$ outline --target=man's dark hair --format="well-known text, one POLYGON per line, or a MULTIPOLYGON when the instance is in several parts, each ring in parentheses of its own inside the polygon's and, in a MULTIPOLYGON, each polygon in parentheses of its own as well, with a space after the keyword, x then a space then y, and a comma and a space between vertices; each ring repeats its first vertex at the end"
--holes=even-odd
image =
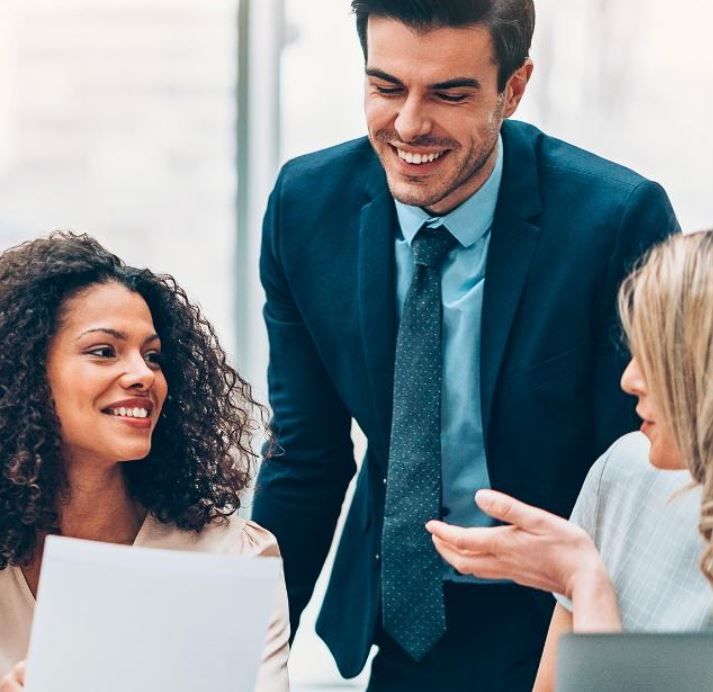
POLYGON ((351 7, 356 16, 357 30, 364 54, 367 59, 367 29, 368 19, 371 15, 395 19, 418 31, 425 31, 439 27, 458 27, 481 25, 488 29, 493 41, 496 61, 498 65, 498 90, 502 91, 511 75, 522 65, 528 56, 535 24, 534 0, 352 0, 351 7))

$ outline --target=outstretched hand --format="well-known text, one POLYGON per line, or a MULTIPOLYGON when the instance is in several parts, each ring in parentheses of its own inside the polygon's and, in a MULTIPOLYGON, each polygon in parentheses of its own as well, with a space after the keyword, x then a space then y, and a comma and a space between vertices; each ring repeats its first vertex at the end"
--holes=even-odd
POLYGON ((504 526, 467 528, 451 525, 438 521, 431 521, 425 526, 431 534, 436 548, 443 558, 463 574, 471 574, 482 578, 507 579, 523 585, 561 594, 573 599, 579 584, 590 583, 593 578, 609 579, 595 546, 586 532, 568 521, 541 509, 528 505, 500 492, 489 490, 479 490, 474 498, 479 508, 492 517, 508 524, 504 526))

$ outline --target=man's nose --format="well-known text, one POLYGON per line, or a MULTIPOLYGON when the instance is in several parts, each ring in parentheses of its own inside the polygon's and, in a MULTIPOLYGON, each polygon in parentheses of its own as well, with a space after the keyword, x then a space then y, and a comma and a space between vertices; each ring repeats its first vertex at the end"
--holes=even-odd
POLYGON ((430 117, 422 101, 414 97, 407 99, 402 105, 396 119, 394 126, 399 138, 405 143, 411 142, 421 137, 430 133, 432 126, 430 117))

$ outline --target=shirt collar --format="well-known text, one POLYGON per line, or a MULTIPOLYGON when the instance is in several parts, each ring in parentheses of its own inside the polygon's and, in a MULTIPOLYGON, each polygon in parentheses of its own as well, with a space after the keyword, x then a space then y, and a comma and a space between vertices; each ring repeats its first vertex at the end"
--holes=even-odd
POLYGON ((493 222, 503 172, 503 150, 502 135, 498 139, 495 165, 487 181, 472 195, 457 207, 443 216, 431 216, 420 207, 408 205, 395 200, 396 209, 400 226, 404 238, 410 246, 419 229, 425 224, 433 229, 444 224, 464 248, 475 243, 489 231, 493 222))

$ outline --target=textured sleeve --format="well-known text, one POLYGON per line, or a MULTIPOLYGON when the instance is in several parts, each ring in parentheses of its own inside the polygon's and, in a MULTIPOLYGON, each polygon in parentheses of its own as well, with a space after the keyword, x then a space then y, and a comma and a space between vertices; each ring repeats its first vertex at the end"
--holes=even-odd
MULTIPOLYGON (((601 456, 589 470, 570 517, 570 521, 584 529, 590 535, 596 546, 597 542, 597 522, 599 509, 601 485, 604 472, 610 454, 611 448, 601 456)), ((554 594, 557 602, 572 613, 572 605, 571 600, 560 594, 554 594)))
POLYGON ((571 514, 570 521, 584 529, 589 535, 597 545, 597 520, 599 508, 601 486, 605 468, 610 454, 609 449, 597 460, 588 473, 571 514))

